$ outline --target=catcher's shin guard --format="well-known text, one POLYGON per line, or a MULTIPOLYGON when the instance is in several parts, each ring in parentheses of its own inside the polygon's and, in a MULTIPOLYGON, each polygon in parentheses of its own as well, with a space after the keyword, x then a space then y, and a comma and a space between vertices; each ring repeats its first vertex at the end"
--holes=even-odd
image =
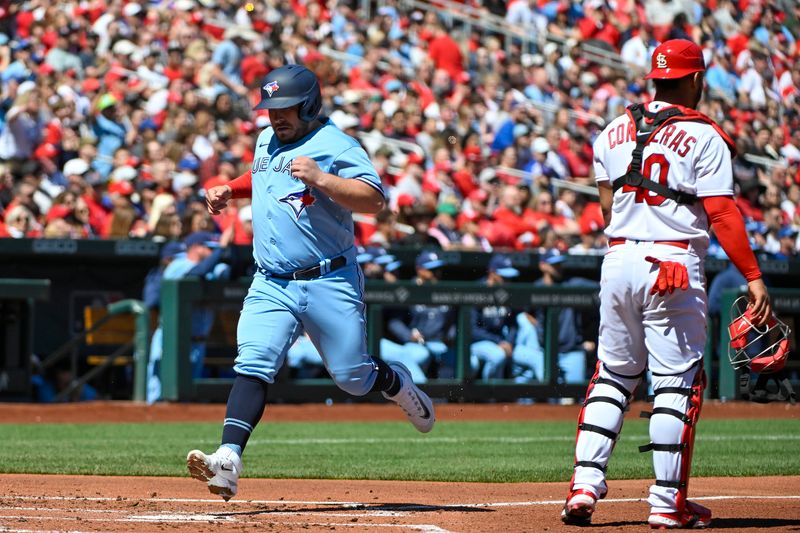
POLYGON ((606 468, 623 423, 624 413, 642 375, 625 376, 612 372, 598 361, 595 373, 590 381, 583 407, 579 415, 576 439, 576 454, 574 471, 570 487, 570 494, 578 490, 590 491, 598 498, 604 497, 607 491, 605 476, 606 468))
POLYGON ((651 487, 649 501, 654 513, 682 512, 686 509, 688 486, 696 426, 700 414, 706 381, 702 363, 698 362, 686 372, 678 375, 665 375, 653 374, 654 406, 652 413, 643 412, 641 416, 650 418, 650 443, 639 448, 641 452, 654 451, 653 460, 656 482, 651 487))

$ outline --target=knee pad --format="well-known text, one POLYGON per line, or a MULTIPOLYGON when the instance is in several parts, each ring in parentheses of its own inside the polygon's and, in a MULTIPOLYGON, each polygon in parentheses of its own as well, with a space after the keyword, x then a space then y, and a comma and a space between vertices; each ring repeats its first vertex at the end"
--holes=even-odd
MULTIPOLYGON (((675 435, 679 443, 651 442, 639 448, 640 452, 652 451, 679 454, 679 474, 678 479, 656 479, 656 486, 677 489, 676 506, 677 510, 683 510, 686 504, 686 500, 696 426, 699 419, 706 382, 706 377, 700 360, 695 366, 686 372, 694 372, 690 387, 659 386, 658 382, 673 376, 667 376, 653 375, 654 389, 654 409, 650 412, 642 412, 641 417, 651 419, 651 431, 658 419, 654 419, 657 415, 677 418, 682 424, 679 435, 675 435)), ((662 435, 665 440, 667 435, 662 435)))

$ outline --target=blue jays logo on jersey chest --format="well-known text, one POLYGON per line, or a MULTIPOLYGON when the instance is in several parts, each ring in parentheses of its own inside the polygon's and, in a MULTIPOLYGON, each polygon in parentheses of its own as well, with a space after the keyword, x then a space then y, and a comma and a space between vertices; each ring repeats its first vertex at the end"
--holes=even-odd
POLYGON ((304 210, 309 206, 313 205, 316 200, 307 186, 304 190, 291 193, 282 198, 279 201, 286 203, 292 208, 298 220, 304 210))

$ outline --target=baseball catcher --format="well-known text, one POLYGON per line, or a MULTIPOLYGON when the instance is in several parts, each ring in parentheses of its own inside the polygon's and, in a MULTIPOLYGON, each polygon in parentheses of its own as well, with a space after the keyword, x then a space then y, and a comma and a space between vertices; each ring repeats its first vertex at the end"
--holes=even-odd
POLYGON ((712 226, 724 250, 748 282, 748 309, 753 325, 760 327, 772 316, 769 298, 755 257, 749 247, 743 220, 733 200, 732 158, 735 154, 734 143, 714 121, 695 110, 703 91, 705 67, 701 48, 687 40, 669 40, 654 49, 648 76, 655 86, 654 102, 629 106, 625 114, 612 121, 594 142, 594 168, 610 246, 602 265, 598 363, 579 416, 574 471, 561 519, 568 524, 589 524, 597 501, 607 495, 606 467, 621 429, 624 411, 648 366, 651 372, 655 406, 649 416, 650 443, 640 447, 641 452, 652 452, 656 482, 650 487, 648 524, 654 528, 703 528, 711 522, 711 511, 687 499, 694 438, 706 383, 702 361, 706 340, 707 304, 704 265, 712 226))

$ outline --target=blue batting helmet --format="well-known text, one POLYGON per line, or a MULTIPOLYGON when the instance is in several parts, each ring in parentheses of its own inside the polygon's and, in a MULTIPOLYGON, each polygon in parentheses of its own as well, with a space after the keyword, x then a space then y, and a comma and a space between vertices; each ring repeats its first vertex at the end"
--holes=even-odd
POLYGON ((300 104, 299 115, 300 119, 307 122, 314 120, 319 114, 321 107, 321 91, 316 75, 304 66, 293 64, 283 66, 272 71, 263 79, 261 90, 261 101, 254 109, 281 109, 291 107, 300 104))

